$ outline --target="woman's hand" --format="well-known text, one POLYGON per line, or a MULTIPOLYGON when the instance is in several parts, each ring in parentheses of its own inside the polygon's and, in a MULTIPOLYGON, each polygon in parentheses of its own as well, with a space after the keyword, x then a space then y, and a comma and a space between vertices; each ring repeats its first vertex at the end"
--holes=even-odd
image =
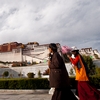
POLYGON ((66 56, 70 59, 71 56, 69 55, 66 56))

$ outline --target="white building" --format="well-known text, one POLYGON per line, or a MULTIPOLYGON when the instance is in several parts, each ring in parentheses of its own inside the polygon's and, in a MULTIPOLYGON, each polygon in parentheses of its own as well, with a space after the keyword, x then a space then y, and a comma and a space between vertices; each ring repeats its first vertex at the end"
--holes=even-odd
POLYGON ((96 57, 95 59, 95 53, 100 59, 100 52, 99 54, 98 50, 92 50, 92 47, 88 48, 84 48, 80 49, 80 53, 87 56, 91 56, 95 61, 96 57))
MULTIPOLYGON (((37 43, 32 42, 24 45, 19 46, 21 47, 17 47, 9 51, 5 52, 0 52, 0 61, 7 62, 15 62, 13 61, 18 62, 26 62, 26 61, 31 63, 34 62, 38 63, 45 62, 48 60, 48 52, 49 54, 48 48, 49 44, 40 45, 36 42, 37 43), (25 47, 22 47, 23 46, 25 47)), ((58 51, 60 52, 61 47, 59 43, 57 43, 58 51)))

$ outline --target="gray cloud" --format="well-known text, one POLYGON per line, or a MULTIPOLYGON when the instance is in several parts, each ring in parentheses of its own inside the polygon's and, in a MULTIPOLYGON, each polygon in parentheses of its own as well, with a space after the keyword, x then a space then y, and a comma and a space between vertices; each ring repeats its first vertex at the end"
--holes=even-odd
POLYGON ((91 0, 86 0, 82 1, 78 0, 77 1, 73 0, 21 0, 19 3, 18 0, 11 1, 5 0, 0 0, 0 44, 7 42, 10 42, 15 41, 25 43, 33 41, 36 41, 40 43, 41 44, 45 43, 44 44, 52 42, 58 42, 62 45, 74 46, 72 45, 74 45, 80 48, 87 47, 93 47, 93 49, 98 49, 100 52, 100 45, 99 47, 100 41, 100 27, 99 29, 100 23, 100 0, 95 0, 91 2, 91 0))

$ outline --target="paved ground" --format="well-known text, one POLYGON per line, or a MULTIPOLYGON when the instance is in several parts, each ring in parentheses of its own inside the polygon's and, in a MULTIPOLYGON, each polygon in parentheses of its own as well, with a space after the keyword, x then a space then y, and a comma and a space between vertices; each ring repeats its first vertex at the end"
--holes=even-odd
MULTIPOLYGON (((47 90, 1 90, 0 88, 0 100, 51 100, 52 95, 53 91, 53 89, 47 90)), ((74 90, 73 91, 74 93, 74 90)))
POLYGON ((51 96, 53 95, 49 94, 48 95, 48 91, 41 91, 43 90, 39 91, 29 91, 31 90, 27 91, 15 91, 17 90, 13 91, 15 90, 8 91, 4 90, 6 91, 3 90, 1 91, 0 92, 0 100, 51 100, 51 96))
MULTIPOLYGON (((49 90, 0 90, 0 100, 51 100, 52 95, 50 93, 49 95, 49 90)), ((72 90, 73 92, 76 90, 72 90)))
POLYGON ((49 94, 44 93, 46 94, 0 94, 0 100, 51 100, 51 95, 49 94))

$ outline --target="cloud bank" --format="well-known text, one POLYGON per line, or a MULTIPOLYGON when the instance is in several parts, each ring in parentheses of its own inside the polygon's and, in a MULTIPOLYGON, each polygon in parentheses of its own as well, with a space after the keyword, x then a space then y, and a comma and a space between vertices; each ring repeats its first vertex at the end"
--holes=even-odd
POLYGON ((24 43, 36 41, 40 43, 38 44, 44 44, 54 42, 59 43, 62 45, 72 46, 76 46, 79 48, 91 47, 94 49, 98 49, 100 52, 100 45, 99 47, 100 41, 100 0, 92 0, 94 1, 88 0, 81 1, 79 0, 18 0, 12 0, 14 1, 8 0, 0 0, 0 44, 17 41, 15 42, 20 42, 24 43))

